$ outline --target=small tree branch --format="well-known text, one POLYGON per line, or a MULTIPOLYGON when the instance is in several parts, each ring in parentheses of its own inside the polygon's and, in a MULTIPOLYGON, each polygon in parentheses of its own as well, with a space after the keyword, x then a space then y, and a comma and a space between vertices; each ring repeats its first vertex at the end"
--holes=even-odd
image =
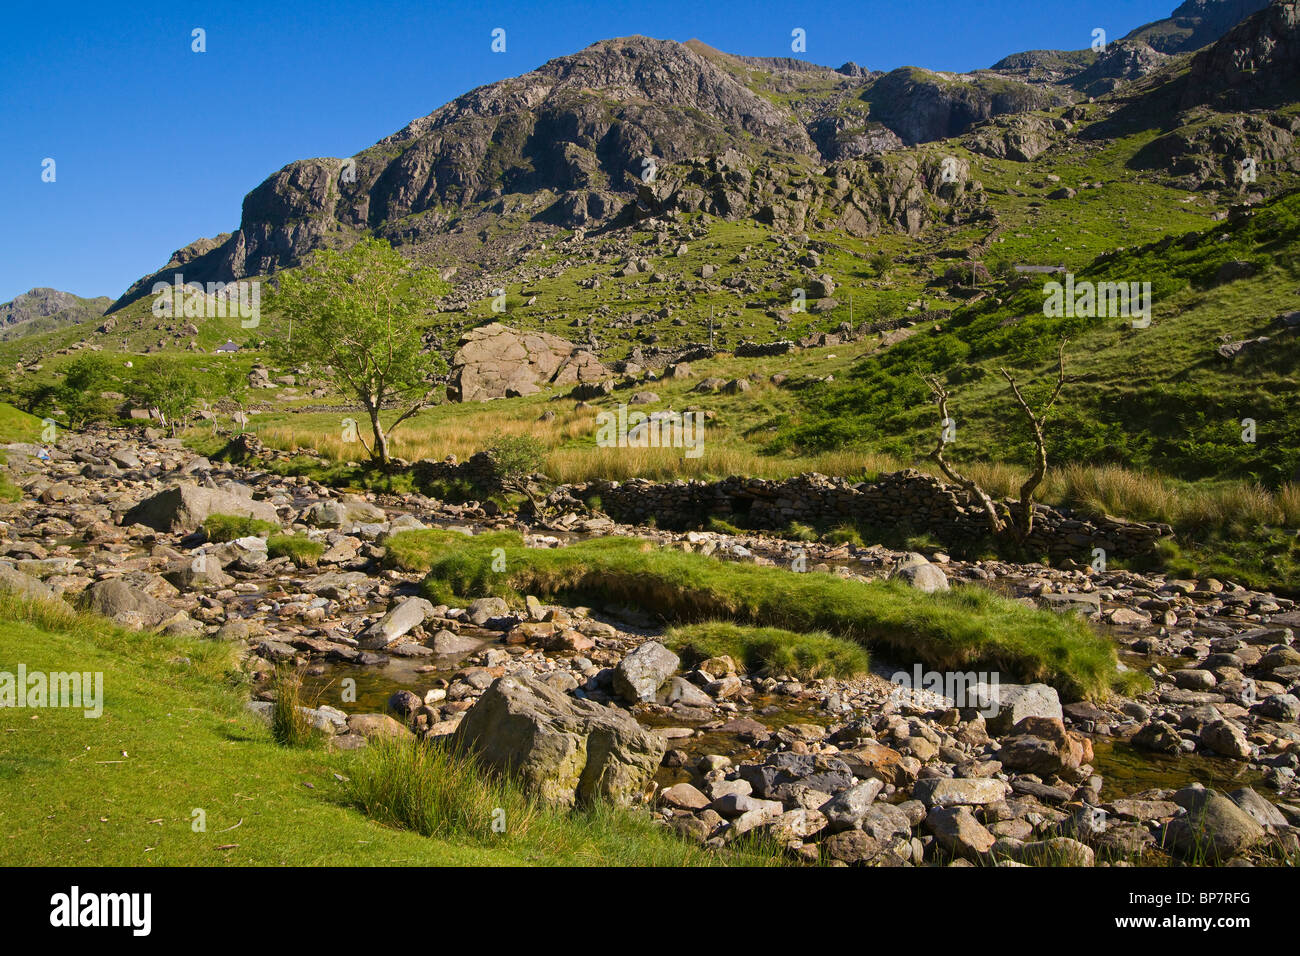
POLYGON ((1065 373, 1065 349, 1068 339, 1062 339, 1058 348, 1057 377, 1052 393, 1040 411, 1036 412, 1025 399, 1017 382, 1005 368, 998 369, 1010 386, 1016 401, 1029 424, 1035 445, 1035 466, 1033 471, 1021 486, 1018 513, 1017 530, 1020 537, 1027 537, 1033 529, 1033 496, 1045 477, 1048 464, 1044 427, 1051 410, 1059 397, 1066 380, 1065 373))
POLYGON ((974 499, 980 503, 993 534, 1000 535, 1005 530, 1005 526, 991 497, 972 480, 960 474, 947 462, 943 452, 945 445, 944 432, 950 419, 947 406, 949 396, 938 377, 934 376, 925 379, 935 399, 940 419, 940 432, 936 444, 929 457, 936 463, 947 478, 961 487, 974 499))

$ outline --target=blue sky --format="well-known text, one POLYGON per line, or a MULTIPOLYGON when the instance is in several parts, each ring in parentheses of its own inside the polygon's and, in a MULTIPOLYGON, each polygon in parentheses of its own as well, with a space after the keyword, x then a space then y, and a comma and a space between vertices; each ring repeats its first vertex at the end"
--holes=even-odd
POLYGON ((806 59, 834 67, 851 59, 872 70, 914 65, 958 71, 986 67, 1008 53, 1035 48, 1084 49, 1098 26, 1113 40, 1136 26, 1168 15, 1178 0, 910 0, 858 0, 834 4, 656 0, 553 4, 400 2, 370 5, 361 2, 157 3, 145 1, 118 12, 105 3, 10 4, 0 42, 0 203, 5 212, 0 265, 0 303, 38 285, 89 295, 118 296, 137 278, 165 264, 171 252, 195 239, 237 229, 242 197, 271 173, 297 158, 351 155, 473 87, 520 73, 606 37, 639 34, 682 41, 695 38, 728 52, 759 56, 790 56, 791 30, 802 27, 807 37, 806 59), (491 31, 506 29, 506 53, 491 52, 491 31), (206 53, 191 51, 194 28, 206 30, 206 53), (54 158, 55 182, 42 182, 44 159, 54 158))

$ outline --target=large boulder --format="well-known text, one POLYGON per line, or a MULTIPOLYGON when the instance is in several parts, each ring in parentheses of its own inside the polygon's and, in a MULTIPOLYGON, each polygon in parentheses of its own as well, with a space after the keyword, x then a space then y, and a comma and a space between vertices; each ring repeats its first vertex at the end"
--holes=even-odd
POLYGON ((1262 842, 1266 835, 1264 828, 1248 813, 1230 799, 1214 791, 1198 787, 1189 787, 1176 793, 1173 800, 1188 812, 1166 824, 1162 834, 1163 847, 1181 856, 1212 864, 1222 863, 1262 842))
POLYGON ((924 820, 925 828, 933 834, 939 846, 953 856, 981 861, 992 848, 997 839, 976 818, 968 806, 962 805, 949 808, 937 807, 930 810, 924 820))
POLYGON ((924 593, 931 593, 949 590, 949 583, 945 574, 937 565, 928 562, 921 564, 910 564, 896 570, 891 576, 904 581, 912 587, 924 593))
POLYGON ((55 593, 37 578, 17 569, 11 563, 0 561, 0 591, 12 591, 25 598, 51 600, 56 598, 55 593))
POLYGON ((1026 684, 991 683, 978 685, 973 689, 974 706, 984 713, 989 733, 996 735, 1005 734, 1026 717, 1054 718, 1063 721, 1063 712, 1057 691, 1048 685, 1040 683, 1026 684))
POLYGON ((353 496, 338 501, 330 500, 317 502, 305 509, 301 516, 303 522, 319 528, 350 528, 359 523, 381 523, 386 520, 386 514, 380 509, 369 503, 353 496))
POLYGON ((79 596, 79 607, 106 617, 123 626, 139 630, 153 630, 185 618, 185 614, 118 578, 100 580, 88 588, 79 596))
POLYGON ((922 800, 928 807, 978 806, 996 803, 1005 799, 1010 791, 1010 786, 1004 782, 993 778, 935 778, 919 779, 912 791, 913 798, 922 800))
POLYGON ((519 331, 499 323, 493 323, 467 332, 459 342, 459 349, 453 357, 450 396, 461 402, 479 401, 537 393, 543 387, 597 382, 611 375, 593 353, 549 333, 519 331))
POLYGON ((526 789, 548 804, 564 807, 603 800, 626 805, 645 789, 665 754, 665 739, 643 729, 624 711, 560 693, 540 681, 521 674, 510 674, 497 679, 467 713, 456 730, 454 744, 474 753, 485 766, 515 776, 526 789))
POLYGON ((244 516, 279 524, 276 508, 269 503, 223 490, 191 484, 181 484, 163 491, 141 502, 127 512, 123 519, 123 525, 141 524, 160 531, 177 532, 190 532, 200 527, 205 519, 214 514, 244 516))
POLYGON ((358 647, 370 650, 382 649, 400 638, 432 616, 434 609, 432 604, 424 598, 410 596, 394 606, 378 621, 368 627, 358 638, 358 647))

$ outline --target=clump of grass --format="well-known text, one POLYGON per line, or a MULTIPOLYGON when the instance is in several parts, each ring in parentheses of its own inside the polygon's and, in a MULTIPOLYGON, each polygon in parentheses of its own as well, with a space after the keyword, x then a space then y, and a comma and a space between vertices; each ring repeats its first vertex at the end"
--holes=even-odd
POLYGON ((302 747, 311 745, 319 739, 320 735, 305 712, 302 687, 302 675, 296 670, 286 665, 277 667, 272 679, 272 688, 274 692, 274 701, 271 717, 271 733, 276 742, 286 747, 302 747))
MULTIPOLYGON (((428 571, 434 562, 452 548, 465 542, 468 537, 462 533, 437 529, 427 529, 422 531, 402 531, 387 537, 384 542, 385 550, 384 563, 386 567, 406 571, 428 571)), ((488 548, 518 546, 523 542, 515 532, 489 532, 469 538, 474 546, 488 548)))
POLYGON ((275 523, 246 516, 222 514, 213 514, 204 520, 202 527, 206 537, 213 542, 225 542, 248 536, 262 536, 277 531, 279 527, 275 523))
POLYGON ((926 531, 925 533, 909 535, 904 541, 905 550, 918 552, 935 551, 943 551, 943 544, 932 534, 926 531))
POLYGON ((821 631, 802 633, 771 627, 746 626, 722 621, 713 621, 670 628, 664 636, 664 643, 680 655, 688 667, 712 657, 729 656, 751 673, 791 675, 803 680, 825 677, 847 678, 866 673, 869 669, 869 655, 861 645, 821 631))
POLYGON ((815 529, 809 525, 791 520, 782 536, 796 541, 807 542, 814 542, 818 540, 818 535, 815 529))
POLYGON ((373 819, 429 836, 464 839, 479 843, 490 843, 526 835, 539 818, 539 807, 503 779, 486 774, 470 756, 435 742, 415 742, 383 741, 368 747, 365 758, 350 768, 346 790, 351 800, 373 819), (505 825, 493 831, 494 817, 505 825))
POLYGON ((522 603, 523 594, 625 604, 650 609, 674 624, 718 620, 803 632, 824 631, 938 670, 966 670, 976 667, 999 672, 1007 680, 1049 682, 1068 697, 1100 696, 1119 678, 1115 647, 1077 616, 1038 611, 974 585, 926 596, 897 581, 855 581, 824 574, 796 573, 782 568, 716 560, 702 555, 652 547, 651 542, 633 538, 593 539, 554 549, 526 549, 517 533, 505 532, 469 537, 452 532, 410 531, 389 538, 390 550, 400 552, 408 567, 423 563, 430 570, 421 588, 436 604, 493 594, 522 603), (494 547, 504 548, 508 572, 494 572, 494 547))
POLYGON ((674 835, 643 812, 602 804, 570 811, 541 805, 529 797, 512 778, 486 772, 471 756, 438 741, 379 741, 350 757, 345 788, 346 797, 368 816, 383 824, 456 843, 507 847, 531 857, 543 847, 549 857, 559 856, 575 864, 644 866, 779 865, 786 862, 777 848, 753 843, 720 852, 709 852, 674 835))
POLYGON ((706 523, 706 530, 711 532, 733 536, 744 535, 744 530, 732 523, 716 516, 711 516, 706 523))
POLYGON ((842 524, 828 532, 822 539, 825 543, 832 545, 852 545, 862 547, 864 543, 861 535, 857 528, 847 524, 842 524))
POLYGON ((323 542, 314 540, 304 533, 290 535, 286 534, 272 535, 267 541, 268 555, 271 559, 288 556, 297 567, 315 567, 326 550, 323 542))

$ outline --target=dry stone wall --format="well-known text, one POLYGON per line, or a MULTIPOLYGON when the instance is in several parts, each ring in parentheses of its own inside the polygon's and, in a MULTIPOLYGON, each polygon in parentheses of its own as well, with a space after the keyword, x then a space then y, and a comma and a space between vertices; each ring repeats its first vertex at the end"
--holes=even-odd
MULTIPOLYGON (((781 530, 793 521, 821 526, 843 523, 881 527, 907 527, 914 533, 929 533, 949 548, 977 548, 990 537, 983 513, 961 489, 912 469, 883 476, 877 482, 856 484, 812 473, 779 481, 735 476, 715 482, 685 481, 658 483, 637 479, 625 482, 598 481, 564 490, 577 498, 599 495, 602 510, 618 522, 641 525, 653 520, 658 527, 681 530, 698 527, 713 516, 754 529, 781 530)), ((1172 533, 1167 525, 1130 522, 1109 518, 1087 518, 1040 504, 1036 508, 1035 529, 1028 543, 1032 548, 1056 558, 1090 559, 1094 548, 1103 548, 1108 557, 1130 557, 1150 552, 1158 539, 1172 533)))

